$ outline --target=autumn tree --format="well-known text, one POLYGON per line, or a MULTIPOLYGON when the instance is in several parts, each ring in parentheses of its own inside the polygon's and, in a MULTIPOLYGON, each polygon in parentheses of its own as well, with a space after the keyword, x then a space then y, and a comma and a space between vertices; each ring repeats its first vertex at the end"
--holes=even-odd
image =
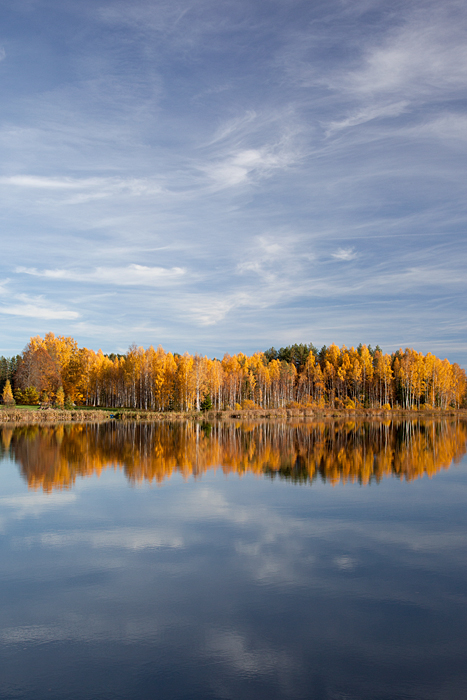
POLYGON ((12 391, 11 384, 9 379, 7 379, 4 386, 2 393, 2 401, 4 405, 9 406, 10 406, 15 404, 15 402, 12 391))
POLYGON ((428 354, 424 356, 411 348, 401 349, 391 355, 384 354, 379 346, 338 347, 335 343, 318 351, 311 345, 299 344, 252 354, 224 355, 222 361, 197 355, 166 353, 161 346, 145 348, 133 344, 126 354, 108 354, 78 347, 74 339, 49 333, 43 338, 36 336, 31 338, 19 361, 12 363, 6 358, 0 358, 0 392, 8 378, 14 387, 18 402, 36 403, 39 393, 43 402, 56 400, 61 387, 69 402, 84 405, 102 405, 159 411, 200 409, 205 396, 209 395, 213 406, 218 409, 233 408, 246 402, 264 408, 273 408, 299 404, 303 406, 356 408, 360 407, 401 406, 405 408, 428 406, 435 408, 459 407, 465 404, 467 388, 465 371, 457 365, 428 354))
POLYGON ((65 399, 65 395, 64 390, 62 386, 60 386, 57 391, 56 394, 55 400, 55 404, 58 408, 62 408, 64 407, 65 399))

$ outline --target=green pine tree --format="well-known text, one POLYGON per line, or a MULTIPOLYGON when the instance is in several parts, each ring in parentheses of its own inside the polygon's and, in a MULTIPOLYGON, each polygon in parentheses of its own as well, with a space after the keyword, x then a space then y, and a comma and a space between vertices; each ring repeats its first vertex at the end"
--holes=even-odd
POLYGON ((210 394, 206 394, 203 399, 200 405, 200 410, 203 411, 207 411, 212 409, 212 402, 210 394))

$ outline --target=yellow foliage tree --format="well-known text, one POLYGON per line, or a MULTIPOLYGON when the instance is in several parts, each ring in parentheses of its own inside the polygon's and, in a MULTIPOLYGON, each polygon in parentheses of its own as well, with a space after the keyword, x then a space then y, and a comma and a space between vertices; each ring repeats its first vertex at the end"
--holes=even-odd
POLYGON ((11 386, 10 380, 8 379, 7 379, 3 389, 2 396, 2 400, 4 405, 9 406, 14 405, 15 403, 11 386))

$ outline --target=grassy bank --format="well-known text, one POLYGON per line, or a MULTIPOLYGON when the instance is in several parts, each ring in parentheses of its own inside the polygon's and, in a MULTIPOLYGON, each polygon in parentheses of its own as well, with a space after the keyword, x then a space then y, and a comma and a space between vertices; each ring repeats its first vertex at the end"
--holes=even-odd
POLYGON ((54 409, 40 410, 36 407, 0 407, 0 424, 5 423, 41 423, 74 422, 93 422, 109 420, 111 412, 102 410, 90 410, 74 409, 70 410, 60 409, 54 409))
POLYGON ((357 420, 366 419, 379 419, 384 420, 397 419, 436 418, 455 416, 467 419, 467 409, 452 409, 446 410, 434 409, 412 410, 394 409, 390 410, 376 409, 356 409, 352 410, 334 409, 290 408, 268 409, 246 409, 198 412, 157 412, 141 410, 79 407, 72 409, 53 409, 41 410, 35 406, 26 406, 10 407, 0 406, 0 423, 43 423, 66 422, 98 422, 110 420, 159 422, 160 421, 171 421, 175 422, 191 420, 198 421, 233 420, 279 420, 286 421, 290 419, 312 420, 335 419, 357 420))
POLYGON ((451 416, 467 417, 467 409, 451 409, 447 410, 435 409, 413 410, 393 409, 389 410, 377 409, 356 409, 352 410, 338 409, 280 408, 278 409, 264 409, 212 410, 204 412, 195 411, 187 412, 170 412, 166 413, 126 409, 114 409, 113 415, 120 420, 172 421, 189 420, 198 420, 205 421, 239 419, 271 419, 276 420, 299 419, 313 420, 330 419, 354 419, 374 418, 385 419, 398 418, 413 419, 418 417, 431 418, 437 418, 451 416))

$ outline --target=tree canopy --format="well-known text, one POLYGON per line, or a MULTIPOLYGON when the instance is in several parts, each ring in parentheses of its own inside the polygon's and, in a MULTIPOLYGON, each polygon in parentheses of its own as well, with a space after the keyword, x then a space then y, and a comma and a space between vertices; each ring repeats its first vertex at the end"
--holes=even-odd
POLYGON ((353 409, 360 407, 445 408, 465 406, 467 385, 465 370, 446 359, 442 360, 430 353, 424 355, 410 348, 386 355, 378 346, 339 347, 334 343, 319 350, 312 344, 295 344, 278 350, 274 348, 248 356, 242 353, 233 355, 225 354, 222 360, 195 355, 166 352, 161 346, 145 348, 132 345, 126 354, 107 354, 80 347, 73 338, 49 334, 32 337, 21 355, 11 358, 0 358, 1 390, 10 382, 18 402, 31 403, 50 401, 58 405, 71 404, 94 406, 127 407, 160 411, 204 409, 210 404, 216 410, 245 406, 267 408, 294 406, 309 406, 353 409))

